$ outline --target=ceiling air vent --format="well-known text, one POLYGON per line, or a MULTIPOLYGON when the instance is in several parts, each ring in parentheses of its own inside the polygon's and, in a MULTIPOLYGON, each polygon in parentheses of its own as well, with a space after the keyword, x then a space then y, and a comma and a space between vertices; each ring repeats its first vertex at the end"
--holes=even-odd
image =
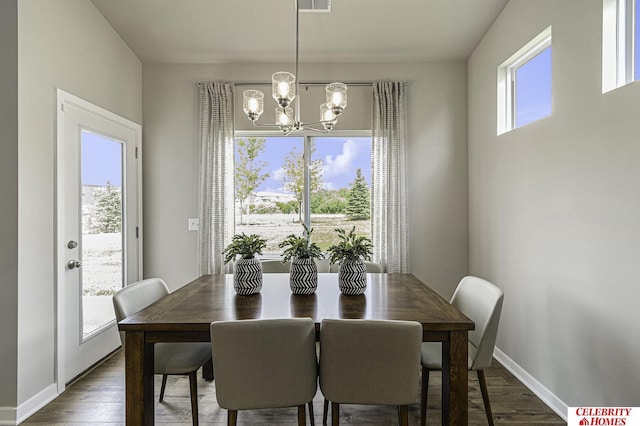
POLYGON ((301 12, 331 12, 331 0, 298 0, 298 7, 301 12))

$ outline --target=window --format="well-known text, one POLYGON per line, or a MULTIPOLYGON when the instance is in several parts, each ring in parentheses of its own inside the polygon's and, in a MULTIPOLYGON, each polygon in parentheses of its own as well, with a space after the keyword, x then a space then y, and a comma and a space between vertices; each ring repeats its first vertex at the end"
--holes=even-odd
POLYGON ((634 76, 634 80, 640 80, 640 16, 640 8, 638 0, 633 1, 634 10, 633 29, 634 53, 634 69, 635 67, 634 76))
POLYGON ((536 37, 501 65, 498 69, 498 134, 501 134, 551 115, 552 111, 552 63, 551 26, 536 37))
POLYGON ((349 229, 356 225, 357 234, 371 236, 371 132, 359 132, 344 136, 312 136, 288 137, 256 134, 252 132, 236 132, 234 151, 235 209, 234 213, 235 233, 258 234, 267 239, 267 246, 263 254, 278 254, 282 250, 277 246, 289 234, 302 234, 302 223, 310 223, 313 228, 313 240, 324 250, 334 243, 335 227, 349 229), (307 165, 304 158, 310 159, 307 165))
POLYGON ((640 79, 640 5, 640 0, 603 0, 603 55, 602 59, 603 69, 603 87, 602 92, 604 93, 640 79))

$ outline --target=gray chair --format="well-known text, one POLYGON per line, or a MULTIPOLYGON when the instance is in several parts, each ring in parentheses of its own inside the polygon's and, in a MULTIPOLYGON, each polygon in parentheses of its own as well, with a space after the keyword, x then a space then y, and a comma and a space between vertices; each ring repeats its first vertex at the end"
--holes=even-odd
POLYGON ((325 411, 322 424, 326 424, 326 411, 327 401, 331 401, 332 425, 337 426, 339 422, 339 404, 388 405, 398 406, 399 424, 408 425, 408 405, 414 402, 418 394, 419 382, 416 375, 420 368, 420 351, 423 332, 421 323, 410 321, 353 320, 335 320, 327 319, 322 321, 320 335, 320 387, 325 399, 325 411))
POLYGON ((211 339, 217 401, 220 407, 228 410, 228 425, 232 426, 236 424, 238 411, 267 408, 298 407, 298 425, 306 425, 305 405, 308 404, 313 425, 313 409, 312 401, 317 390, 317 364, 315 340, 315 325, 311 318, 294 318, 288 319, 241 320, 215 322, 211 324, 211 339))
MULTIPOLYGON (((485 379, 484 370, 491 365, 503 302, 503 292, 495 285, 483 279, 472 276, 467 276, 462 279, 452 297, 451 304, 454 306, 475 323, 475 330, 469 332, 468 353, 468 369, 477 371, 479 383, 489 426, 494 424, 485 379)), ((427 342, 422 344, 422 380, 421 403, 421 426, 426 425, 426 414, 429 378, 429 371, 442 370, 442 351, 440 343, 427 342)))
MULTIPOLYGON (((368 273, 382 273, 383 271, 382 267, 380 264, 368 261, 365 261, 366 271, 368 273)), ((338 264, 332 264, 330 267, 330 272, 335 273, 339 272, 339 269, 340 265, 338 264)))
POLYGON ((262 260, 261 263, 263 273, 290 273, 290 262, 284 262, 284 263, 280 260, 262 260))
MULTIPOLYGON (((167 375, 188 375, 190 383, 191 403, 193 425, 198 425, 197 382, 197 370, 211 358, 211 349, 210 344, 205 342, 199 343, 155 343, 154 354, 154 374, 163 374, 159 402, 163 401, 167 375)), ((171 292, 163 280, 156 278, 152 278, 133 283, 118 291, 113 297, 113 302, 116 318, 118 322, 156 302, 171 292)), ((121 341, 124 347, 124 332, 120 332, 121 341)))
POLYGON ((315 259, 315 261, 317 268, 318 273, 326 273, 330 272, 330 263, 328 259, 315 259))

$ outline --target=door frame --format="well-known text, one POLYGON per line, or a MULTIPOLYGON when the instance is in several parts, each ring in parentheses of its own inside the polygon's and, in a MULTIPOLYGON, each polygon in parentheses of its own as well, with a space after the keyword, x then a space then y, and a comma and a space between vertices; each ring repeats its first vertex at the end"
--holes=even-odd
POLYGON ((56 92, 56 146, 55 169, 55 240, 56 244, 54 252, 55 264, 55 287, 55 353, 54 379, 59 394, 65 390, 65 354, 66 356, 64 319, 65 309, 65 270, 64 266, 66 233, 64 218, 66 212, 63 198, 64 190, 64 168, 65 141, 64 108, 65 104, 69 104, 133 130, 135 134, 136 166, 136 172, 137 200, 136 198, 138 236, 136 249, 138 260, 138 268, 137 275, 138 279, 142 279, 143 264, 142 189, 142 174, 141 159, 142 129, 140 125, 58 88, 56 92))

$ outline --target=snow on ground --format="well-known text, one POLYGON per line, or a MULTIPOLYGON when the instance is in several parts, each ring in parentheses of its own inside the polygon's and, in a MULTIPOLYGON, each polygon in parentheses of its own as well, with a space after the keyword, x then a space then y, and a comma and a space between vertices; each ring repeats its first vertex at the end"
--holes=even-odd
POLYGON ((83 235, 82 244, 82 269, 84 289, 83 294, 91 296, 100 295, 110 295, 122 287, 122 237, 121 233, 104 233, 102 234, 87 234, 83 235))

